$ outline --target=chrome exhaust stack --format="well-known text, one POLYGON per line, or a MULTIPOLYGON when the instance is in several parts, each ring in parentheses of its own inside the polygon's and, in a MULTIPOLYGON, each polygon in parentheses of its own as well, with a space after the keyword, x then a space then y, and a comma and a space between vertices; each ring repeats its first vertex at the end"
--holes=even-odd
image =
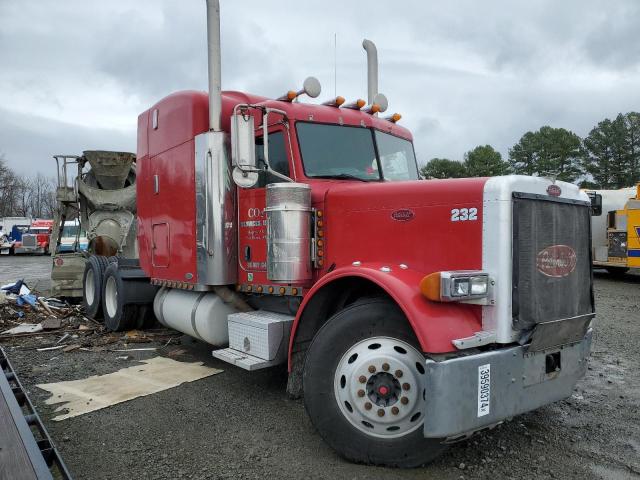
POLYGON ((209 130, 217 132, 221 131, 221 53, 220 30, 220 7, 219 0, 206 0, 207 10, 207 36, 208 46, 207 50, 208 58, 208 78, 209 100, 209 130))
POLYGON ((375 102, 375 98, 378 93, 378 64, 377 49, 374 43, 370 40, 364 38, 362 45, 367 54, 367 70, 368 104, 372 106, 375 102))

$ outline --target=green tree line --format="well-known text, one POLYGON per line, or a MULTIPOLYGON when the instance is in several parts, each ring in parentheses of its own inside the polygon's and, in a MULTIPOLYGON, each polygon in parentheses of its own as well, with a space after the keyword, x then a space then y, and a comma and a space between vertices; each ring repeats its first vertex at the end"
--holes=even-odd
POLYGON ((499 152, 489 145, 478 146, 466 153, 462 162, 438 157, 433 159, 420 170, 424 178, 455 178, 520 174, 550 177, 574 183, 580 183, 582 187, 612 189, 635 185, 640 179, 640 113, 630 112, 625 114, 620 113, 614 120, 606 119, 598 123, 584 139, 569 130, 544 126, 534 132, 526 132, 508 152, 508 157, 505 161, 499 152))

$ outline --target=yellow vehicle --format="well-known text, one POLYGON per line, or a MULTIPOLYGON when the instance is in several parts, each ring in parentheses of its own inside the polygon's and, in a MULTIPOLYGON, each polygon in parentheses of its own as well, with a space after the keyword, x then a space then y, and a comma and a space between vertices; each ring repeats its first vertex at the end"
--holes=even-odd
POLYGON ((636 187, 626 188, 618 190, 601 190, 587 191, 592 203, 592 237, 593 263, 594 267, 606 268, 610 273, 623 273, 632 268, 640 268, 640 183, 636 187))

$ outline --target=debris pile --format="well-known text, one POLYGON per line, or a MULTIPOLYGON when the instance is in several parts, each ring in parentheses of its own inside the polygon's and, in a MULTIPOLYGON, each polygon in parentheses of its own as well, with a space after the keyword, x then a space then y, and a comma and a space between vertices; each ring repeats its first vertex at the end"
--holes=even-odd
POLYGON ((37 292, 29 288, 21 279, 14 283, 0 286, 0 343, 19 342, 22 346, 33 347, 38 351, 62 350, 64 353, 79 350, 112 350, 111 344, 121 343, 125 348, 130 344, 157 342, 178 344, 180 333, 166 329, 158 329, 142 331, 114 332, 109 331, 100 323, 85 316, 81 305, 71 304, 64 300, 39 296, 37 292))

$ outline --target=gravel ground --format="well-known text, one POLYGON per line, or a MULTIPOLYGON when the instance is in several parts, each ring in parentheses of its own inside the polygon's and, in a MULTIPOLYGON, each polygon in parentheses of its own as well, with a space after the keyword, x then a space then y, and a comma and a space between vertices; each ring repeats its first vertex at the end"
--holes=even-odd
MULTIPOLYGON (((286 371, 279 368, 249 373, 211 358, 209 346, 181 336, 180 345, 164 350, 180 361, 198 361, 225 370, 222 374, 61 422, 52 422, 53 409, 43 403, 48 395, 34 384, 110 373, 154 354, 137 352, 132 360, 117 360, 118 352, 36 352, 31 343, 12 341, 3 344, 21 380, 40 413, 75 479, 137 478, 171 479, 180 478, 297 478, 400 479, 521 478, 640 479, 640 274, 614 280, 605 274, 596 274, 597 328, 588 372, 571 398, 518 417, 494 429, 451 447, 443 456, 427 467, 411 470, 397 470, 350 464, 339 457, 319 439, 308 419, 301 401, 286 398, 286 371)), ((18 274, 28 279, 48 275, 49 259, 41 257, 0 258, 0 281, 14 280, 18 274)))

